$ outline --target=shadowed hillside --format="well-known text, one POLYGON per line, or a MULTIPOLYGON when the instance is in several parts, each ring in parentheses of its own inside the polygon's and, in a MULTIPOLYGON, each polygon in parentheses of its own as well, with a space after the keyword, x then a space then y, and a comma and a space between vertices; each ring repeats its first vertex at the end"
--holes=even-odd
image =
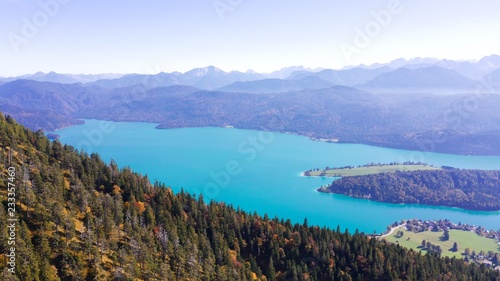
MULTIPOLYGON (((0 110, 13 116, 32 129, 51 130, 80 123, 79 119, 101 119, 117 121, 138 121, 160 123, 159 128, 222 126, 230 125, 238 128, 289 132, 316 138, 336 139, 346 143, 361 143, 387 147, 446 153, 482 155, 500 155, 500 94, 474 93, 456 95, 406 94, 373 93, 343 86, 334 86, 330 88, 298 90, 281 93, 252 93, 209 91, 181 85, 158 87, 156 81, 150 81, 152 88, 139 84, 120 88, 105 88, 81 84, 62 84, 24 80, 18 80, 0 85, 0 110)), ((261 86, 269 82, 278 88, 290 90, 303 82, 314 88, 316 84, 329 83, 320 78, 307 77, 300 80, 264 80, 232 84, 237 88, 242 85, 250 91, 261 92, 261 86)), ((391 72, 380 75, 395 75, 391 72)), ((440 71, 445 69, 434 67, 440 71)))

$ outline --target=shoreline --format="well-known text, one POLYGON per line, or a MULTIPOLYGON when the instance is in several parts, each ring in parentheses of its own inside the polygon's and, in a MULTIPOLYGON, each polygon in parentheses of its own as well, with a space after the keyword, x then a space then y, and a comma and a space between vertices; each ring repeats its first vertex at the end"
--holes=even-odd
MULTIPOLYGON (((475 156, 498 157, 500 156, 500 154, 493 154, 475 153, 471 154, 466 152, 460 153, 453 153, 441 151, 429 151, 418 149, 417 147, 413 148, 407 148, 396 145, 383 145, 366 142, 353 141, 349 142, 341 141, 340 138, 324 138, 311 136, 311 134, 286 131, 276 131, 263 128, 259 129, 238 127, 231 125, 233 129, 268 132, 293 135, 309 138, 308 139, 311 141, 335 144, 348 144, 363 145, 381 148, 414 152, 425 153, 436 153, 460 156, 475 156)), ((156 121, 137 121, 128 120, 124 121, 109 119, 81 118, 75 118, 78 120, 86 121, 84 120, 109 121, 119 123, 124 123, 128 122, 137 123, 141 123, 156 124, 155 129, 171 129, 194 128, 202 128, 209 127, 230 129, 223 125, 206 125, 184 126, 166 126, 161 124, 163 123, 156 121)), ((50 132, 56 132, 62 129, 83 124, 75 124, 73 125, 69 125, 58 128, 50 132)), ((43 129, 44 132, 49 132, 43 129)))
POLYGON ((431 207, 442 208, 455 209, 460 211, 475 212, 482 212, 488 214, 500 213, 500 210, 487 210, 467 209, 463 208, 454 206, 436 205, 425 204, 413 203, 395 203, 386 201, 382 201, 372 200, 368 198, 362 197, 349 196, 349 195, 342 193, 330 192, 326 191, 320 187, 316 189, 318 190, 317 191, 322 193, 331 194, 343 195, 351 198, 367 200, 374 202, 388 204, 404 206, 422 206, 431 207))
POLYGON ((395 227, 391 227, 391 230, 388 232, 384 234, 380 234, 379 236, 376 237, 381 238, 386 237, 390 235, 397 229, 404 227, 407 224, 405 223, 406 224, 402 224, 395 227))

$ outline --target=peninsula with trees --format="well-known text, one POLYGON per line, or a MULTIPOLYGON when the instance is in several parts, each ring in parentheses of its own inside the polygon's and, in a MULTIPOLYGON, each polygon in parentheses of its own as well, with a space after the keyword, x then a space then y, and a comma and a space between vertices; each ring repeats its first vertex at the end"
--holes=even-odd
POLYGON ((374 201, 398 204, 421 204, 437 206, 455 207, 469 210, 488 211, 500 211, 500 170, 482 170, 460 169, 445 166, 437 168, 420 163, 408 163, 402 165, 395 163, 388 165, 368 165, 360 167, 344 167, 335 169, 311 170, 303 173, 307 176, 317 175, 322 176, 335 176, 340 177, 327 186, 320 187, 318 191, 328 193, 344 194, 351 197, 368 199, 374 201))

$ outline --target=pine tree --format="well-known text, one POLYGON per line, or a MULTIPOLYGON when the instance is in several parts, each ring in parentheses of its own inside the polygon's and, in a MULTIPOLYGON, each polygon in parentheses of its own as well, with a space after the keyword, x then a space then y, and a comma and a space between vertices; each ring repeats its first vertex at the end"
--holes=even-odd
POLYGON ((276 279, 276 274, 274 265, 273 260, 272 258, 269 259, 269 263, 268 265, 266 274, 267 280, 271 281, 275 281, 276 279))

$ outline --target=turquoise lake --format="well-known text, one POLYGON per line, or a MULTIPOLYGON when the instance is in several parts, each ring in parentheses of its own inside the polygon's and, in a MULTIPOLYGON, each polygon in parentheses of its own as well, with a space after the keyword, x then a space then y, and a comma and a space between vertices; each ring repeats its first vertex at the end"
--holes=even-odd
POLYGON ((249 212, 257 211, 262 216, 265 212, 271 217, 289 218, 294 222, 302 223, 306 217, 310 225, 347 228, 351 231, 358 229, 367 233, 382 232, 390 223, 404 219, 448 219, 452 221, 480 225, 489 229, 500 229, 500 212, 474 212, 459 209, 418 205, 398 205, 374 202, 338 195, 318 193, 315 189, 331 182, 332 178, 314 178, 301 176, 301 172, 307 169, 376 163, 419 161, 435 165, 447 165, 461 168, 500 169, 500 156, 466 156, 391 149, 365 145, 316 142, 307 137, 285 134, 225 128, 205 128, 155 129, 156 124, 128 122, 122 123, 87 119, 85 124, 59 130, 60 141, 91 153, 98 152, 106 163, 114 159, 120 167, 129 166, 136 171, 148 175, 151 181, 157 180, 163 182, 177 192, 182 188, 188 192, 197 194, 201 192, 206 200, 224 201, 249 212))

